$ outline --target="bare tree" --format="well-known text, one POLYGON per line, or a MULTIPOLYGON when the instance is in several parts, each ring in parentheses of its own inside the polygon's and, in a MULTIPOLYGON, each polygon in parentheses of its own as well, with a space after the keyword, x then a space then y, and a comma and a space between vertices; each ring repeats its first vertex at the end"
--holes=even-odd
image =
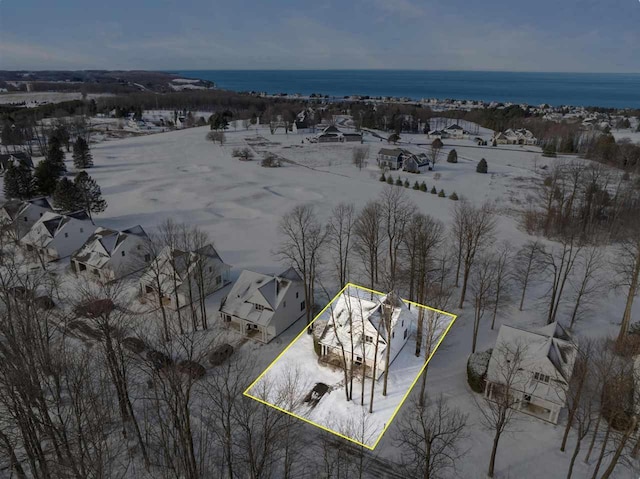
POLYGON ((573 327, 574 323, 579 317, 581 312, 585 307, 594 302, 594 299, 602 289, 603 285, 599 280, 599 274, 603 266, 603 253, 601 248, 596 246, 585 248, 577 259, 578 266, 582 274, 577 284, 572 284, 575 291, 575 301, 571 316, 569 328, 573 327))
POLYGON ((395 444, 401 452, 400 463, 406 477, 418 477, 426 479, 436 479, 451 470, 455 471, 456 463, 465 453, 460 446, 460 442, 466 438, 465 429, 468 416, 456 408, 450 407, 441 395, 438 399, 422 406, 413 401, 403 416, 398 420, 394 437, 395 444))
POLYGON ((360 171, 364 166, 369 153, 369 147, 357 147, 353 149, 352 156, 353 163, 360 171))
POLYGON ((340 287, 344 287, 348 281, 349 271, 349 257, 352 247, 352 239, 356 219, 353 204, 339 203, 333 210, 327 226, 327 241, 328 247, 332 254, 335 265, 340 287))
POLYGON ((369 277, 369 287, 374 290, 378 280, 379 253, 382 243, 381 223, 382 209, 379 202, 372 201, 368 203, 357 216, 354 227, 354 234, 357 241, 354 243, 355 251, 361 259, 363 266, 369 277))
POLYGON ((459 304, 459 308, 463 308, 470 273, 478 252, 485 248, 493 236, 495 228, 495 216, 493 208, 488 202, 477 208, 471 205, 468 201, 463 199, 457 202, 453 212, 454 220, 452 229, 453 235, 459 243, 456 246, 458 257, 458 272, 462 264, 463 270, 463 278, 462 289, 459 304))
POLYGON ((435 168, 435 165, 438 163, 443 146, 444 146, 442 142, 438 137, 432 143, 429 150, 429 158, 431 161, 433 168, 435 168))
POLYGON ((472 341, 472 353, 476 352, 477 337, 481 321, 495 297, 496 269, 497 262, 494 255, 484 255, 478 259, 471 274, 471 291, 473 296, 474 312, 473 332, 472 341))
POLYGON ((386 242, 388 267, 386 271, 385 283, 388 291, 394 291, 398 286, 397 282, 399 253, 408 227, 416 207, 408 198, 404 189, 395 187, 391 185, 387 185, 380 194, 379 202, 381 206, 381 217, 382 229, 384 233, 386 242))
POLYGON ((508 431, 513 421, 520 399, 523 382, 522 374, 520 372, 526 353, 526 346, 522 344, 517 344, 512 346, 501 345, 493 354, 498 358, 495 369, 495 377, 496 383, 487 383, 487 396, 481 403, 477 403, 481 416, 481 423, 489 431, 493 432, 493 441, 488 470, 488 477, 494 477, 496 459, 499 443, 503 433, 508 431))
POLYGON ((511 245, 507 242, 503 242, 498 248, 495 254, 494 267, 494 288, 493 308, 491 326, 492 331, 495 326, 495 322, 499 309, 507 300, 510 287, 510 265, 512 261, 512 250, 511 245))
POLYGON ((279 248, 276 253, 283 261, 297 269, 303 278, 305 302, 306 321, 308 326, 311 322, 314 307, 314 294, 317 271, 321 258, 322 249, 325 245, 327 233, 317 219, 315 209, 312 205, 298 205, 285 215, 280 222, 280 231, 282 238, 279 248))
POLYGON ((513 268, 513 278, 522 291, 518 310, 522 311, 527 289, 530 284, 542 271, 543 266, 540 264, 539 255, 543 248, 539 241, 527 241, 523 247, 516 253, 513 268))
MULTIPOLYGON (((618 259, 614 265, 618 273, 618 284, 627 288, 627 297, 617 342, 619 347, 622 345, 628 332, 631 321, 631 314, 634 301, 639 289, 640 279, 640 233, 639 235, 640 227, 636 225, 629 233, 618 249, 617 254, 618 259)), ((640 225, 640 220, 637 224, 640 225)))
POLYGON ((545 267, 545 271, 549 272, 550 282, 548 294, 549 298, 549 308, 547 316, 547 324, 554 322, 562 299, 565 286, 573 270, 577 258, 582 248, 581 244, 578 243, 574 235, 561 238, 560 247, 554 247, 549 251, 545 251, 541 253, 541 260, 545 267))

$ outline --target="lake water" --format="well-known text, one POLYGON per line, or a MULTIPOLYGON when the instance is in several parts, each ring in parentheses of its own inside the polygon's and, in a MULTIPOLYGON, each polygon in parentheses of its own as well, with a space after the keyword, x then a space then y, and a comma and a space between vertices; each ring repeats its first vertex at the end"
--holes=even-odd
POLYGON ((640 108, 640 74, 560 73, 529 73, 507 72, 385 70, 191 70, 171 72, 182 76, 213 81, 219 88, 237 91, 253 91, 309 95, 315 93, 341 98, 348 95, 406 97, 417 100, 422 98, 459 99, 523 103, 538 105, 545 103, 552 105, 596 106, 622 108, 640 108))

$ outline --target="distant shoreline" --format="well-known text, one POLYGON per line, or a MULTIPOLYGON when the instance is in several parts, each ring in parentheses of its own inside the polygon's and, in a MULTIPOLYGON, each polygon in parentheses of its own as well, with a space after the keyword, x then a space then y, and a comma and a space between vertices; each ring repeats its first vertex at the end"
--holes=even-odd
POLYGON ((320 94, 334 100, 352 96, 393 98, 414 101, 429 99, 470 101, 488 103, 509 103, 536 106, 546 104, 557 107, 563 106, 623 109, 640 109, 640 73, 569 73, 437 70, 167 70, 166 73, 212 82, 220 89, 238 92, 260 92, 275 96, 286 93, 288 97, 299 94, 301 99, 312 94, 320 94))

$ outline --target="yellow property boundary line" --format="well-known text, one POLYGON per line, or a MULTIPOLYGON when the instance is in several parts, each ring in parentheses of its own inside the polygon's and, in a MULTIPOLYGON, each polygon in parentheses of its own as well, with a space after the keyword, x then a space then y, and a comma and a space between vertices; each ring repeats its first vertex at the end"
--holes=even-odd
POLYGON ((409 304, 436 312, 451 317, 452 319, 433 350, 397 406, 373 445, 369 446, 352 438, 346 436, 282 408, 254 396, 248 392, 262 379, 271 368, 296 342, 301 337, 305 334, 307 330, 347 288, 352 287, 379 295, 387 295, 384 293, 351 283, 347 283, 316 316, 287 346, 247 388, 243 393, 243 395, 267 406, 298 419, 367 449, 373 451, 376 447, 384 435, 415 385, 422 375, 428 364, 453 325, 457 319, 457 315, 440 310, 404 299, 402 301, 409 304))

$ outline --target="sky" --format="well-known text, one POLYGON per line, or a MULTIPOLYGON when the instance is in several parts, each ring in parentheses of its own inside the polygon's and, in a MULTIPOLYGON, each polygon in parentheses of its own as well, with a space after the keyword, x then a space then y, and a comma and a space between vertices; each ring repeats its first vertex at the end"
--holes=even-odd
POLYGON ((92 0, 0 0, 0 70, 81 69, 137 69, 160 70, 209 69, 377 69, 480 70, 571 72, 640 72, 640 0, 487 0, 479 2, 471 0, 422 1, 416 0, 326 0, 322 1, 286 0, 113 0, 96 2, 92 0))

